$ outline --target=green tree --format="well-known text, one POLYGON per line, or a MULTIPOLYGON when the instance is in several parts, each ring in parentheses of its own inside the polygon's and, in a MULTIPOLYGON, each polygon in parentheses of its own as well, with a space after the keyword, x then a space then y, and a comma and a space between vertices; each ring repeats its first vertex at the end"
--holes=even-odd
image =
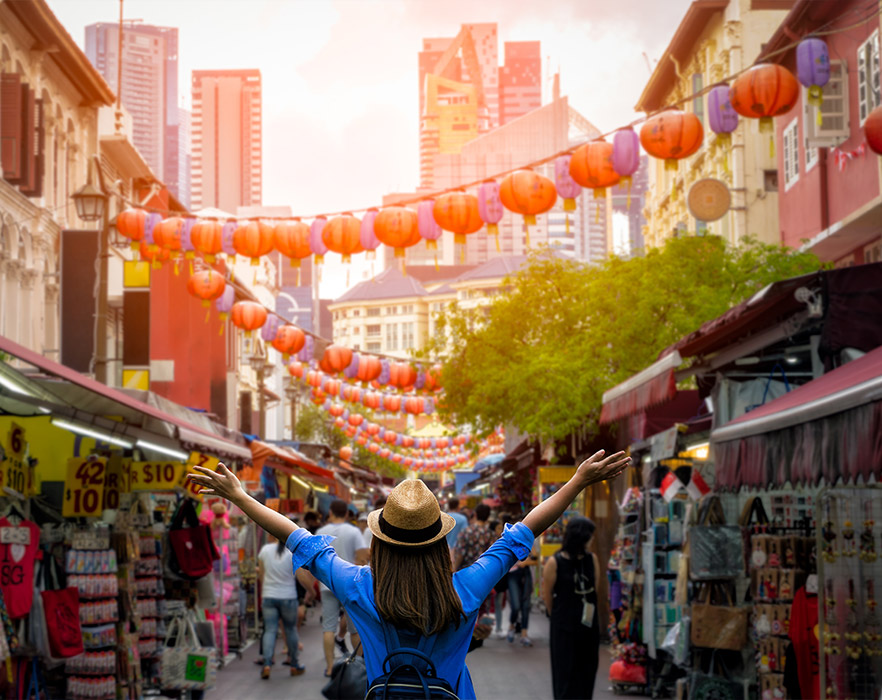
POLYGON ((628 260, 612 257, 599 265, 587 265, 558 256, 545 249, 532 253, 527 266, 507 281, 503 291, 486 306, 468 310, 454 304, 441 316, 437 332, 422 354, 443 359, 444 400, 438 404, 442 417, 456 424, 469 424, 484 435, 500 424, 513 424, 523 433, 547 441, 561 438, 598 416, 603 392, 654 362, 662 350, 772 282, 820 269, 816 256, 749 240, 736 247, 727 246, 719 236, 672 238, 664 246, 628 260))

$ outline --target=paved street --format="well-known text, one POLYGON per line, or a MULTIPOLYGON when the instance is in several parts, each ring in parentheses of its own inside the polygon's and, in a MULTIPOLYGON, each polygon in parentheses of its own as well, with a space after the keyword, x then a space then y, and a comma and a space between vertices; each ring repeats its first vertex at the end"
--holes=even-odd
MULTIPOLYGON (((468 655, 468 664, 478 697, 482 700, 512 700, 522 698, 552 698, 548 641, 548 621, 534 614, 530 619, 535 647, 527 648, 509 644, 506 640, 488 639, 484 646, 468 655)), ((307 670, 303 676, 291 678, 287 667, 278 665, 282 651, 277 652, 277 661, 272 678, 268 682, 259 679, 260 667, 254 664, 258 651, 257 644, 252 645, 240 659, 235 660, 218 674, 217 689, 207 694, 206 700, 243 700, 254 698, 265 700, 289 700, 294 697, 305 700, 319 699, 325 680, 322 676, 324 666, 321 648, 321 634, 318 615, 315 609, 302 630, 302 639, 305 649, 300 658, 307 670)), ((602 646, 600 667, 594 697, 600 700, 614 697, 606 679, 609 664, 607 648, 602 646)))

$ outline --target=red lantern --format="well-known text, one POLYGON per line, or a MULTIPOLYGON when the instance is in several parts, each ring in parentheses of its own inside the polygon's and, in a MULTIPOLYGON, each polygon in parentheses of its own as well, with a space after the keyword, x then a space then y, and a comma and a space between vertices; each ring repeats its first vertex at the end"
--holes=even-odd
POLYGON ((198 271, 191 275, 188 281, 188 290, 190 294, 201 299, 204 307, 210 308, 212 300, 219 298, 223 294, 226 284, 224 276, 214 270, 209 269, 198 271))
POLYGON ((352 452, 352 447, 348 445, 345 445, 340 448, 339 454, 340 458, 347 461, 351 460, 353 451, 352 452))
POLYGON ((251 333, 255 330, 261 328, 266 321, 268 313, 265 307, 255 302, 247 301, 239 301, 234 304, 231 311, 231 319, 232 323, 242 330, 246 331, 246 337, 250 337, 251 333))
POLYGON ((345 409, 343 405, 338 403, 334 403, 329 407, 328 411, 332 416, 337 417, 341 417, 345 409))
POLYGON ((190 241, 194 249, 203 254, 206 263, 215 263, 215 256, 223 251, 223 244, 222 233, 223 227, 218 221, 200 220, 195 223, 190 233, 190 241))
POLYGON ((341 254, 343 263, 349 263, 351 255, 362 251, 360 240, 361 222, 358 218, 350 214, 345 214, 333 218, 326 224, 322 231, 322 239, 326 247, 332 251, 341 254))
POLYGON ((882 155, 882 107, 876 107, 868 115, 864 123, 864 132, 869 147, 876 153, 882 155))
POLYGON ((384 244, 394 248, 395 257, 404 257, 406 248, 416 244, 421 240, 418 229, 418 213, 406 207, 394 206, 383 209, 378 213, 374 221, 374 231, 377 238, 384 244))
POLYGON ((593 189, 595 198, 605 197, 605 188, 614 186, 619 182, 620 176, 614 169, 612 160, 613 152, 613 144, 600 140, 596 140, 582 145, 574 152, 570 161, 570 175, 582 187, 593 189))
POLYGON ((529 169, 521 169, 504 177, 500 184, 500 197, 504 206, 511 211, 522 214, 526 225, 534 225, 536 221, 536 215, 550 210, 556 201, 557 193, 552 180, 529 169))
POLYGON ((697 116, 691 113, 672 109, 660 113, 648 119, 640 129, 640 142, 644 149, 654 157, 665 160, 665 168, 677 170, 678 160, 693 155, 701 146, 703 139, 703 126, 697 116))
POLYGON ((402 362, 397 363, 392 363, 390 367, 390 373, 389 384, 398 388, 405 389, 411 386, 416 382, 417 376, 417 372, 415 368, 408 363, 402 362))
POLYGON ((147 245, 142 239, 139 245, 139 253, 142 260, 151 262, 154 269, 160 269, 162 262, 169 260, 171 253, 168 249, 159 247, 155 245, 147 245))
POLYGON ((337 345, 330 345, 325 350, 320 364, 324 370, 330 374, 339 373, 346 369, 352 361, 352 350, 346 347, 337 345))
POLYGON ((436 364, 426 371, 423 388, 426 392, 431 392, 439 390, 441 387, 441 376, 442 368, 440 364, 436 364))
POLYGON ((362 395, 361 389, 360 388, 347 384, 342 387, 342 395, 345 400, 354 403, 360 402, 362 395))
POLYGON ((299 379, 304 377, 304 367, 302 362, 294 361, 287 365, 289 373, 292 377, 299 379))
POLYGON ((356 441, 358 445, 363 446, 367 443, 367 439, 364 435, 360 435, 357 439, 356 441))
POLYGON ((387 448, 383 448, 379 451, 378 456, 383 459, 387 459, 391 455, 391 451, 387 448))
POLYGON ((119 233, 131 241, 131 248, 138 251, 140 242, 143 239, 145 234, 146 212, 141 209, 126 209, 118 214, 116 221, 116 226, 119 233))
POLYGON ((286 357, 300 351, 304 346, 306 341, 306 337, 303 331, 296 327, 291 325, 284 325, 277 329, 276 338, 272 341, 272 346, 286 357))
POLYGON ((465 244, 467 235, 478 231, 483 227, 484 223, 479 214, 478 199, 473 195, 462 192, 450 192, 440 196, 434 201, 433 214, 435 222, 445 230, 453 232, 455 244, 465 244))
POLYGON ((380 375, 382 371, 382 366, 379 358, 369 355, 361 355, 356 376, 358 380, 365 382, 370 382, 376 380, 380 375))
POLYGON ((363 403, 366 407, 375 410, 379 409, 382 401, 381 396, 378 392, 369 392, 365 395, 363 403))
POLYGON ((313 387, 320 387, 322 382, 323 376, 320 372, 314 370, 307 372, 306 377, 307 384, 313 387))
POLYGON ((275 243, 273 227, 259 221, 254 221, 238 226, 233 235, 233 247, 237 254, 251 259, 251 265, 258 266, 260 257, 272 251, 275 243))
POLYGON ((389 412, 396 412, 400 411, 401 405, 401 398, 399 395, 391 394, 385 394, 383 397, 383 408, 389 412))
POLYGON ((403 460, 403 465, 406 467, 410 467, 414 462, 413 458, 409 457, 408 457, 403 460))
POLYGON ((184 222, 183 218, 177 217, 170 217, 160 222, 154 229, 153 234, 155 244, 174 252, 182 249, 181 236, 184 222))
POLYGON ((380 451, 380 446, 376 443, 370 443, 372 444, 368 445, 368 449, 371 453, 375 454, 380 451))
POLYGON ((800 88, 797 78, 786 68, 777 64, 761 64, 753 66, 736 78, 729 90, 729 98, 733 109, 744 117, 760 119, 760 130, 769 131, 773 128, 773 117, 785 114, 793 108, 799 96, 800 88))
POLYGON ((291 267, 300 267, 302 259, 309 257, 312 253, 309 242, 310 227, 301 221, 281 223, 275 226, 273 234, 275 249, 290 260, 291 267))
POLYGON ((327 394, 334 396, 338 396, 340 392, 341 388, 341 381, 334 379, 326 379, 323 389, 327 394))
POLYGON ((414 415, 422 413, 424 409, 424 399, 420 397, 408 397, 405 401, 405 410, 406 412, 414 415))
POLYGON ((356 427, 360 426, 364 422, 364 418, 361 414, 353 413, 348 416, 348 421, 351 426, 356 427))
POLYGON ((413 447, 415 440, 413 437, 405 435, 402 440, 402 447, 409 448, 413 447))
POLYGON ((378 424, 370 422, 366 427, 365 430, 367 434, 373 436, 378 434, 380 427, 378 424))
POLYGON ((383 440, 388 444, 394 444, 397 439, 397 433, 394 431, 386 430, 383 436, 383 440))

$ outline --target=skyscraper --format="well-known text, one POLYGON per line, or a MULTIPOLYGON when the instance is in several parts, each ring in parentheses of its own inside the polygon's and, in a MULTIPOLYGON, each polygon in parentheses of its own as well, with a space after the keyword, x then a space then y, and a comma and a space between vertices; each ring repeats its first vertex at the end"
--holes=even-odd
POLYGON ((117 85, 119 65, 119 25, 115 23, 96 23, 86 27, 86 56, 103 76, 113 91, 120 95, 122 103, 133 117, 133 143, 155 174, 160 177, 174 196, 179 199, 181 192, 179 153, 178 69, 178 29, 131 23, 124 24, 122 55, 122 85, 120 90, 117 85))
POLYGON ((210 70, 194 71, 192 77, 192 181, 191 201, 194 210, 212 206, 232 214, 241 206, 260 206, 262 196, 262 120, 261 73, 256 69, 238 70, 210 70))
POLYGON ((503 125, 541 106, 542 91, 541 76, 541 50, 539 41, 526 41, 524 42, 505 42, 505 63, 499 70, 499 124, 503 125))
POLYGON ((192 147, 191 128, 192 114, 188 109, 180 108, 179 113, 178 171, 178 178, 179 188, 177 198, 185 207, 189 208, 191 204, 191 187, 192 147))

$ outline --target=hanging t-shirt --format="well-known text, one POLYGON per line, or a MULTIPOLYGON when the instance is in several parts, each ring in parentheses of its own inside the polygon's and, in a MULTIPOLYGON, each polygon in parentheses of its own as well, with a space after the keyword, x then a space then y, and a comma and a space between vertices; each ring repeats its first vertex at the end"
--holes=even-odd
POLYGON ((39 545, 40 529, 35 523, 23 520, 16 527, 5 517, 0 520, 0 528, 27 528, 30 532, 29 544, 8 544, 0 543, 0 584, 10 619, 17 619, 26 616, 32 607, 34 584, 34 565, 39 553, 39 545))
POLYGON ((800 697, 806 700, 819 700, 819 652, 818 629, 818 598, 815 594, 809 597, 804 586, 796 592, 792 605, 789 634, 793 647, 798 673, 799 684, 801 692, 800 697))

